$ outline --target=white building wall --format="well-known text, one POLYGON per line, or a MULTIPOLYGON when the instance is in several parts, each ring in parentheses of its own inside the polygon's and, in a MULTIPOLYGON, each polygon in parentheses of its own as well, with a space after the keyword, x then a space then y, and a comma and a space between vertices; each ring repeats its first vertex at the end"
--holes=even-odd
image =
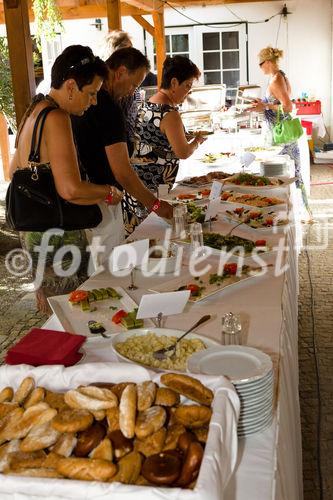
MULTIPOLYGON (((253 22, 267 19, 281 11, 285 2, 290 12, 286 21, 277 16, 265 23, 249 24, 249 83, 262 85, 263 92, 267 84, 267 79, 263 75, 258 66, 257 54, 260 49, 268 45, 277 46, 285 51, 285 56, 281 62, 281 68, 285 70, 292 84, 293 97, 298 97, 303 91, 322 101, 322 109, 326 126, 333 125, 331 116, 333 112, 331 108, 332 94, 332 45, 333 41, 332 18, 332 0, 280 0, 282 1, 258 2, 243 4, 236 3, 203 7, 178 7, 180 12, 201 23, 232 22, 238 23, 239 19, 253 22)), ((95 19, 64 21, 65 32, 61 36, 62 48, 75 43, 87 44, 98 54, 102 43, 103 37, 107 31, 106 18, 102 18, 102 31, 97 30, 93 24, 95 19)), ((143 28, 130 17, 124 17, 122 21, 124 30, 128 31, 132 36, 134 46, 144 51, 143 28)), ((171 8, 165 8, 165 26, 189 25, 194 23, 171 8)), ((152 17, 147 15, 147 20, 152 24, 152 17)), ((147 40, 151 36, 147 32, 147 40)), ((30 31, 33 33, 33 24, 30 31)))

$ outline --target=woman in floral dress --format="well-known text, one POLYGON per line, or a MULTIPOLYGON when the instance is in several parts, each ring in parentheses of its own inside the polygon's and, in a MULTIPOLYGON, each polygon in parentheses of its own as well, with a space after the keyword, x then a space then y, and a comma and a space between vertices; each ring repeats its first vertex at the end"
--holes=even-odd
MULTIPOLYGON (((192 88, 193 82, 199 78, 200 72, 196 65, 184 56, 175 56, 167 57, 163 65, 162 80, 160 88, 148 101, 144 103, 138 115, 136 130, 138 137, 133 165, 140 178, 151 191, 157 192, 159 184, 167 184, 171 189, 178 173, 179 160, 188 158, 204 140, 200 135, 188 141, 177 105, 182 103, 192 88)), ((147 214, 135 200, 126 193, 123 204, 126 230, 130 233, 134 228, 147 214)))

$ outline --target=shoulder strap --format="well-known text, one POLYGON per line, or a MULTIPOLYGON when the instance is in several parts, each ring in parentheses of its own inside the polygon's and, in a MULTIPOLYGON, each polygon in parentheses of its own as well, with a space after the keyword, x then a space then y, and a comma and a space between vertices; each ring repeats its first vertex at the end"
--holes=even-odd
POLYGON ((34 126, 31 143, 31 147, 29 156, 28 161, 33 162, 40 163, 40 149, 42 134, 46 118, 50 111, 51 111, 57 108, 50 106, 49 107, 43 108, 37 117, 34 126), (36 142, 37 132, 38 132, 37 144, 36 146, 36 142), (41 122, 40 126, 38 131, 38 127, 40 122, 41 122))

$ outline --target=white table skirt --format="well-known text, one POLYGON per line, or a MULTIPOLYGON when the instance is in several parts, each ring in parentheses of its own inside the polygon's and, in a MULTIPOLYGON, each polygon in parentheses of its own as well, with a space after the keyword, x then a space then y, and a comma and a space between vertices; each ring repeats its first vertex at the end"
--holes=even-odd
MULTIPOLYGON (((199 333, 220 341, 221 314, 231 311, 241 313, 244 325, 246 344, 258 348, 271 355, 274 361, 277 384, 277 395, 275 417, 271 427, 262 432, 239 440, 238 460, 235 472, 227 487, 225 500, 301 500, 302 494, 301 443, 299 417, 298 390, 297 325, 297 288, 296 284, 297 260, 296 251, 290 251, 287 260, 292 267, 280 276, 275 278, 271 270, 268 276, 256 279, 252 282, 213 296, 199 303, 187 305, 183 314, 168 317, 164 326, 171 328, 185 329, 188 325, 206 313, 213 314, 213 321, 197 330, 199 333)), ((153 214, 136 231, 136 237, 151 236, 158 236, 166 224, 153 214)), ((152 283, 160 283, 167 278, 144 278, 138 270, 136 274, 136 283, 140 289, 131 292, 127 291, 137 303, 152 283)), ((85 362, 104 360, 115 360, 114 355, 97 345, 86 346, 87 356, 85 362)), ((93 277, 94 281, 110 279, 110 285, 127 287, 130 278, 113 278, 105 271, 93 277)), ((48 328, 62 329, 53 316, 44 326, 48 328)), ((250 232, 238 230, 238 234, 248 238, 250 232)), ((295 240, 293 228, 287 239, 295 240)), ((272 239, 279 237, 275 235, 272 239)))

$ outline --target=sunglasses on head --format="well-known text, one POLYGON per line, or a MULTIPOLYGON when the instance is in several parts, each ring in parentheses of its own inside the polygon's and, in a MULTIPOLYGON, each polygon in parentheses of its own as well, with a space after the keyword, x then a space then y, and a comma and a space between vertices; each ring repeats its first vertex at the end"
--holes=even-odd
POLYGON ((68 70, 77 69, 80 67, 90 63, 93 63, 95 59, 95 57, 93 61, 92 58, 87 57, 72 65, 68 68, 68 70))

